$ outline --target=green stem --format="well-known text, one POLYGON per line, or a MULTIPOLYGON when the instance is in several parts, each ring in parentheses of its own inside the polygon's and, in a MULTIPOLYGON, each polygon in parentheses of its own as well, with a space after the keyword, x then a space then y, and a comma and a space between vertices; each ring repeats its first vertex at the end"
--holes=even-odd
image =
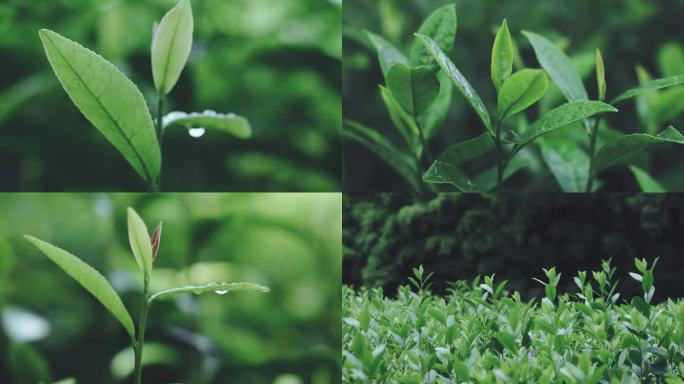
POLYGON ((586 187, 586 192, 588 193, 592 191, 594 176, 595 158, 598 133, 600 118, 596 118, 595 122, 591 132, 590 145, 590 159, 589 170, 586 187))
MULTIPOLYGON (((163 118, 164 96, 162 93, 158 93, 157 113, 156 122, 155 126, 157 139, 160 151, 162 154, 163 144, 163 118)), ((152 192, 159 192, 160 188, 161 180, 161 174, 157 179, 151 182, 151 188, 150 188, 152 192)))
POLYGON ((144 342, 144 337, 149 305, 148 298, 149 300, 149 277, 145 275, 144 284, 144 299, 139 320, 138 337, 134 345, 135 361, 134 379, 135 384, 141 384, 142 364, 142 357, 144 342))
POLYGON ((506 164, 504 157, 502 145, 500 138, 501 134, 501 127, 505 117, 503 114, 499 120, 498 120, 495 131, 495 144, 497 156, 497 186, 496 188, 497 192, 501 192, 503 181, 503 175, 505 170, 506 164))

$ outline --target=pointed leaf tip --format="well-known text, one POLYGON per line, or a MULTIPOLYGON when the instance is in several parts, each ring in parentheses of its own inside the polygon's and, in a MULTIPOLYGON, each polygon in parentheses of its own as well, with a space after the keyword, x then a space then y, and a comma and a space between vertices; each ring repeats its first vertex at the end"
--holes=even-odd
POLYGON ((164 15, 154 32, 151 47, 151 61, 154 83, 157 90, 162 94, 167 94, 175 85, 188 59, 192 44, 192 36, 194 26, 191 3, 187 0, 180 0, 175 6, 164 15))
POLYGON ((159 248, 162 229, 162 221, 160 221, 150 237, 150 239, 152 250, 152 259, 155 260, 159 248))
POLYGON ((128 232, 130 247, 139 266, 146 276, 149 276, 152 269, 152 246, 146 225, 142 219, 133 208, 128 207, 127 212, 128 232))

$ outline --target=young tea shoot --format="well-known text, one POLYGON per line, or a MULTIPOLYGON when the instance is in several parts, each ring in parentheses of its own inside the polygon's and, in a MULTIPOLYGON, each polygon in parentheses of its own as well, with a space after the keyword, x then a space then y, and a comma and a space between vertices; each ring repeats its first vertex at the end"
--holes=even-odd
POLYGON ((144 337, 149 308, 154 301, 168 296, 187 293, 201 294, 207 292, 213 292, 222 296, 228 292, 241 291, 270 292, 268 287, 251 283, 210 282, 200 285, 191 285, 168 289, 151 294, 149 290, 151 275, 160 245, 162 230, 161 221, 152 233, 149 233, 145 223, 133 208, 128 208, 127 212, 129 241, 132 253, 142 273, 143 291, 144 298, 138 321, 138 327, 136 332, 131 315, 114 289, 105 278, 96 270, 76 256, 49 243, 32 236, 25 235, 26 239, 90 293, 118 320, 130 337, 131 346, 134 352, 134 383, 140 384, 142 380, 143 351, 145 342, 144 337))
POLYGON ((401 286, 394 298, 385 297, 381 288, 356 290, 346 285, 343 290, 343 383, 435 383, 528 383, 591 384, 654 383, 681 384, 684 376, 684 302, 671 300, 655 305, 650 302, 655 291, 653 274, 657 259, 651 263, 637 259, 635 263, 637 271, 630 274, 644 292, 626 303, 616 291, 615 269, 609 261, 602 262, 600 270, 591 272, 579 271, 573 279, 577 291, 561 293, 557 290, 562 277, 554 268, 544 269, 544 278, 536 279, 544 288, 544 298, 524 301, 519 293, 506 291, 506 281, 495 282, 494 276, 478 277, 471 283, 460 281, 454 283, 445 297, 431 294, 429 279, 421 267, 414 269, 414 277, 409 279, 413 287, 401 286))
POLYGON ((98 54, 55 32, 45 29, 40 30, 39 34, 49 62, 68 96, 86 118, 122 155, 153 191, 159 191, 162 166, 162 146, 165 130, 173 126, 220 131, 243 139, 251 136, 251 127, 246 119, 231 113, 219 113, 209 110, 189 114, 177 111, 163 115, 165 99, 177 82, 188 59, 192 45, 193 27, 192 7, 189 0, 181 0, 154 25, 151 47, 151 65, 153 81, 157 93, 156 108, 156 117, 153 122, 147 103, 139 89, 114 65, 98 54))
MULTIPOLYGON (((457 12, 454 4, 448 4, 432 12, 417 31, 408 55, 378 34, 366 31, 368 46, 375 50, 386 83, 380 86, 380 94, 393 125, 398 131, 408 151, 402 150, 376 130, 356 121, 344 120, 344 136, 365 146, 388 164, 415 190, 436 189, 435 184, 448 184, 463 192, 480 192, 503 189, 507 179, 517 172, 526 169, 536 173, 545 167, 555 178, 560 189, 566 192, 591 192, 601 186, 596 177, 603 171, 617 165, 633 165, 635 155, 656 144, 669 143, 684 144, 684 136, 671 125, 659 132, 664 119, 651 122, 644 133, 623 134, 606 126, 604 114, 618 112, 617 106, 627 100, 653 94, 655 90, 673 87, 684 83, 684 75, 678 74, 655 80, 647 79, 640 86, 624 91, 607 104, 606 69, 600 51, 596 49, 596 100, 591 100, 579 74, 569 56, 544 37, 532 32, 522 32, 532 46, 541 68, 524 68, 517 52, 517 45, 511 35, 507 21, 503 20, 493 40, 490 75, 497 97, 491 110, 449 55, 453 48, 457 27, 457 12), (483 134, 452 145, 434 159, 430 150, 430 141, 435 138, 449 111, 455 87, 479 118, 483 134), (527 121, 531 112, 523 113, 546 97, 551 84, 558 88, 566 103, 550 108, 539 106, 537 120, 527 121), (587 134, 586 142, 576 142, 556 133, 583 126, 587 134), (469 170, 469 162, 493 154, 496 163, 488 168, 469 170)), ((634 172, 643 191, 662 188, 644 169, 634 172)), ((660 108, 678 113, 684 112, 684 102, 680 108, 660 108)))

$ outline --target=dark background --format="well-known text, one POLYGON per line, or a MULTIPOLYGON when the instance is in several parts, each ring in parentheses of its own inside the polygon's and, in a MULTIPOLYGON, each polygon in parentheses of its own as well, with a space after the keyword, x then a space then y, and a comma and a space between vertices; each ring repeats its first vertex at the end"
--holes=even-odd
MULTIPOLYGON (((340 191, 340 130, 341 6, 339 1, 305 0, 192 0, 194 27, 193 46, 188 63, 175 87, 167 97, 166 110, 232 112, 246 117, 252 125, 253 137, 245 141, 210 130, 200 139, 191 138, 183 128, 168 129, 164 142, 162 178, 164 191, 340 191)), ((0 3, 0 53, 3 76, 0 80, 0 191, 145 191, 146 185, 113 146, 85 119, 60 86, 45 56, 38 34, 40 28, 51 29, 97 52, 120 68, 143 92, 153 113, 157 107, 150 66, 150 47, 153 21, 159 21, 177 0, 43 0, 39 1, 5 0, 0 3)))
POLYGON ((384 287, 387 293, 393 294, 398 285, 407 284, 412 268, 422 264, 427 272, 434 272, 434 290, 443 293, 448 282, 496 273, 496 280, 510 279, 508 287, 520 291, 523 296, 543 295, 542 286, 531 278, 545 279, 542 269, 554 266, 563 274, 558 291, 575 290, 572 280, 578 270, 599 270, 601 260, 611 258, 620 278, 619 289, 624 298, 640 292, 641 286, 626 274, 635 271, 634 257, 660 260, 655 270, 655 301, 668 297, 683 297, 684 262, 682 255, 684 244, 684 194, 516 194, 488 195, 444 193, 438 195, 401 193, 382 193, 377 194, 345 194, 343 201, 343 282, 355 286, 384 287))
MULTIPOLYGON (((539 67, 530 45, 520 31, 531 30, 567 47, 566 51, 572 56, 584 55, 592 66, 584 81, 591 99, 596 97, 593 63, 594 49, 601 48, 605 63, 609 99, 638 84, 634 66, 641 64, 655 77, 663 76, 657 57, 660 49, 668 42, 680 43, 684 32, 681 16, 684 12, 684 0, 627 0, 623 1, 581 0, 522 0, 510 1, 488 0, 347 0, 343 12, 344 33, 343 92, 344 118, 358 121, 392 138, 396 146, 403 149, 405 145, 392 125, 385 107, 379 95, 378 85, 384 83, 375 52, 363 45, 358 37, 364 29, 380 34, 405 52, 412 42, 412 35, 431 11, 444 4, 456 3, 458 26, 454 49, 447 53, 477 91, 491 112, 496 110, 496 96, 490 77, 491 49, 496 31, 502 20, 506 17, 512 37, 518 45, 526 67, 539 67)), ((376 191, 407 191, 411 188, 388 166, 374 154, 355 142, 345 140, 343 147, 344 156, 343 175, 344 190, 353 192, 376 191)), ((479 135, 484 132, 481 121, 459 93, 454 91, 450 114, 430 146, 436 156, 450 145, 479 135)), ((684 191, 684 159, 678 145, 663 145, 640 163, 670 191, 684 191)), ((608 117, 608 126, 624 133, 643 132, 643 124, 638 120, 633 101, 619 104, 620 113, 608 117)), ((531 175, 525 172, 515 177, 507 184, 517 190, 525 188, 538 192, 559 190, 557 184, 547 171, 531 175)), ((639 187, 627 167, 619 167, 603 173, 604 189, 608 191, 638 191, 639 187)), ((682 114, 668 122, 680 130, 684 128, 682 114)), ((527 113, 529 119, 536 118, 536 106, 527 113)), ((659 124, 659 131, 667 126, 659 124)))

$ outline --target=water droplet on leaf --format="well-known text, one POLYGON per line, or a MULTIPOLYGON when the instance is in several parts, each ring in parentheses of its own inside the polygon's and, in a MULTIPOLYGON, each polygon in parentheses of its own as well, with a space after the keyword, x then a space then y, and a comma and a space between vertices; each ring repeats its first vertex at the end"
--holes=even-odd
POLYGON ((227 293, 229 291, 225 290, 217 290, 213 292, 220 295, 223 295, 227 293))

